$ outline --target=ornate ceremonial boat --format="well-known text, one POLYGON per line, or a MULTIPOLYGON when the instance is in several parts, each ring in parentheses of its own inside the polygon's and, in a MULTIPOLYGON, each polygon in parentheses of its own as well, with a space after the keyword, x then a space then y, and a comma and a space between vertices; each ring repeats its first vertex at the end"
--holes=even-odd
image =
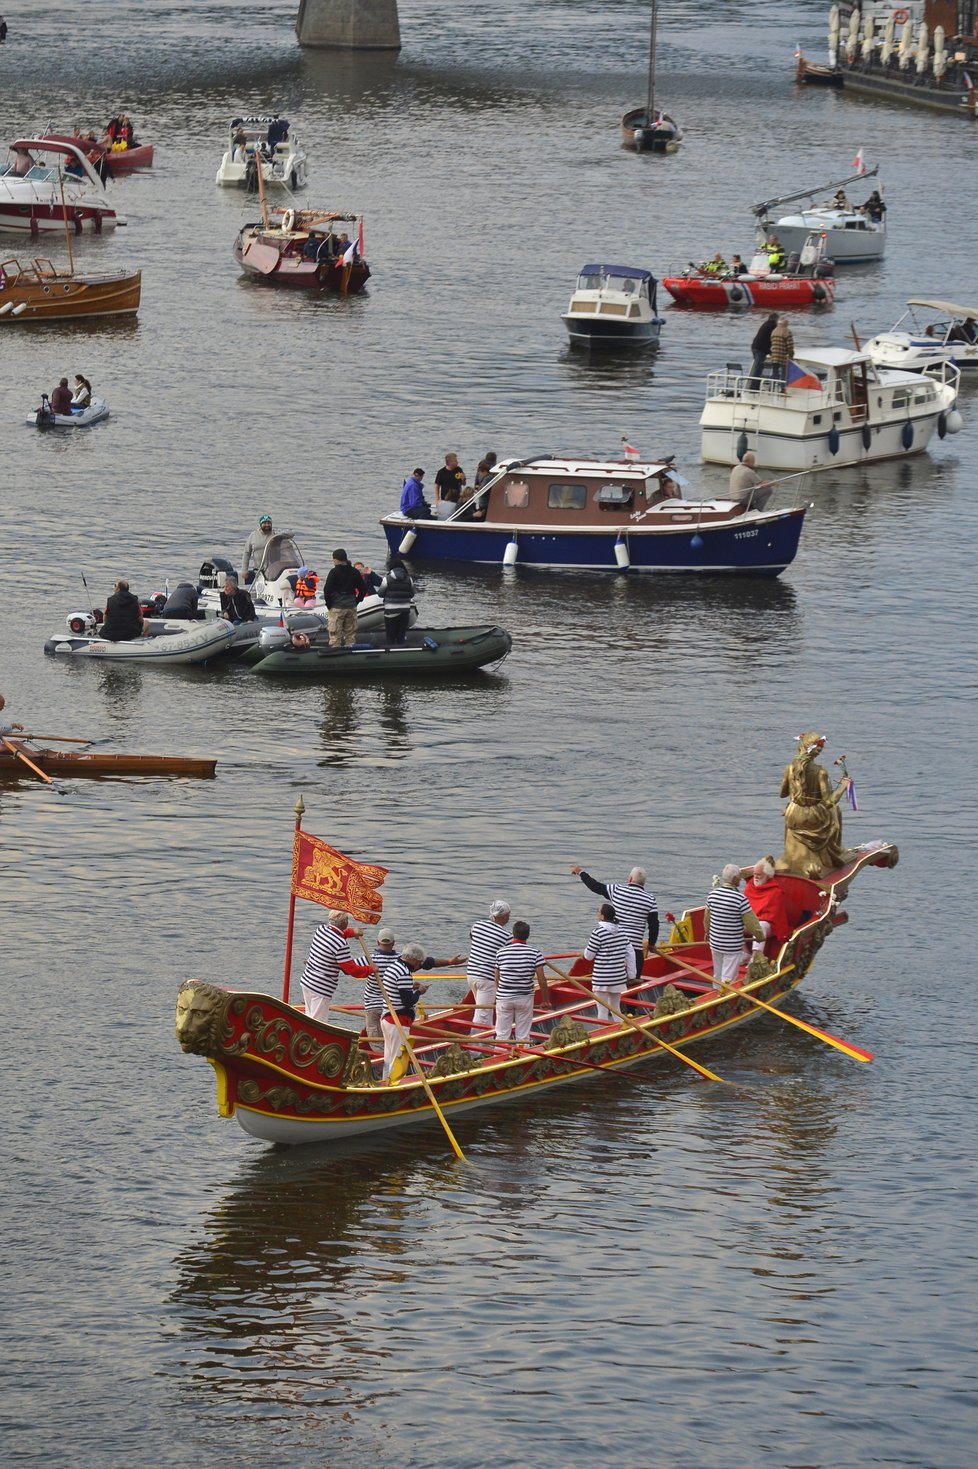
MULTIPOLYGON (((137 776, 172 776, 214 778, 217 761, 188 757, 92 752, 69 752, 35 747, 21 740, 16 742, 22 746, 32 762, 49 775, 76 777, 137 776)), ((31 770, 7 748, 0 750, 0 778, 30 778, 31 770)))
MULTIPOLYGON (((409 1074, 393 1085, 380 1081, 380 1059, 360 1030, 309 1019, 301 1010, 262 992, 240 992, 192 979, 179 988, 175 1031, 183 1051, 205 1057, 216 1071, 218 1111, 255 1137, 278 1144, 318 1143, 435 1120, 434 1096, 444 1116, 452 1118, 532 1095, 540 1089, 589 1079, 678 1052, 691 1065, 686 1049, 765 1014, 764 1006, 779 1006, 805 976, 825 938, 848 916, 839 908, 855 875, 867 867, 894 867, 899 857, 895 846, 877 841, 847 852, 842 866, 815 879, 784 874, 774 879, 781 887, 792 933, 769 962, 755 959, 730 988, 718 991, 709 975, 710 951, 704 936, 703 908, 689 909, 673 927, 669 943, 646 960, 639 983, 628 993, 638 1014, 604 1023, 596 1020, 584 963, 574 955, 557 956, 558 963, 570 961, 569 974, 547 961, 560 977, 550 983, 550 1007, 535 1014, 529 1049, 496 1042, 491 1031, 473 1031, 471 997, 420 1018, 411 1026, 412 1047, 425 1079, 409 1074)), ((357 1006, 345 1011, 358 1026, 357 1006)), ((832 1038, 833 1043, 855 1055, 856 1050, 832 1038)))

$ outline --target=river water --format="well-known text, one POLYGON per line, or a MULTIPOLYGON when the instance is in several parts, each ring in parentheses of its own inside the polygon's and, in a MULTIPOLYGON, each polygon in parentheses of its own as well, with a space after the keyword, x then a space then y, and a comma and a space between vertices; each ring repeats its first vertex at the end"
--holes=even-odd
MULTIPOLYGON (((79 261, 141 264, 145 297, 137 325, 4 329, 0 359, 5 540, 2 683, 12 714, 44 733, 109 737, 117 749, 218 755, 216 782, 114 782, 0 789, 4 869, 6 1462, 87 1465, 472 1466, 900 1466, 959 1469, 974 1462, 974 1028, 969 994, 950 987, 973 948, 957 918, 973 828, 976 393, 963 391, 964 431, 911 462, 822 476, 795 565, 776 585, 432 570, 421 594, 428 623, 499 620, 515 643, 500 672, 447 687, 279 687, 247 672, 66 666, 40 653, 64 615, 126 574, 141 591, 190 573, 214 550, 236 557, 262 510, 293 526, 321 571, 334 544, 381 563, 379 525, 408 470, 456 448, 470 473, 485 450, 615 453, 623 433, 649 455, 674 453, 694 483, 717 489, 725 473, 698 466, 698 415, 707 371, 745 356, 757 319, 670 311, 658 354, 593 365, 565 348, 559 316, 582 262, 603 257, 666 272, 717 250, 749 250, 751 201, 846 173, 858 148, 882 164, 891 231, 885 263, 844 276, 835 309, 794 319, 796 342, 830 346, 891 324, 908 294, 974 297, 972 197, 977 138, 962 122, 792 88, 792 50, 823 51, 823 6, 741 8, 670 5, 661 11, 660 98, 688 127, 676 158, 637 158, 618 149, 617 118, 644 94, 645 3, 401 1, 401 57, 318 56, 295 47, 292 8, 90 1, 80 13, 7 7, 0 139, 53 123, 99 123, 123 105, 158 151, 154 170, 112 185, 129 227, 80 245, 79 261), (273 990, 280 983, 293 803, 303 794, 308 829, 390 870, 384 918, 437 953, 464 947, 468 922, 504 894, 546 950, 580 946, 594 903, 567 870, 577 860, 609 879, 642 862, 665 909, 700 901, 718 865, 780 849, 779 773, 801 728, 821 728, 857 778, 861 808, 846 833, 900 843, 899 869, 865 874, 795 1005, 797 1012, 876 1053, 868 1067, 767 1019, 702 1054, 733 1086, 712 1086, 670 1063, 458 1124, 466 1167, 428 1130, 355 1149, 272 1151, 216 1117, 212 1072, 173 1041, 172 1000, 188 974, 273 990), (293 118, 310 155, 309 203, 364 210, 373 282, 357 300, 295 300, 240 280, 229 247, 252 206, 212 184, 229 117, 276 108, 293 118), (20 426, 42 388, 80 370, 112 404, 107 425, 69 438, 20 426)), ((300 951, 321 914, 299 913, 300 951)))

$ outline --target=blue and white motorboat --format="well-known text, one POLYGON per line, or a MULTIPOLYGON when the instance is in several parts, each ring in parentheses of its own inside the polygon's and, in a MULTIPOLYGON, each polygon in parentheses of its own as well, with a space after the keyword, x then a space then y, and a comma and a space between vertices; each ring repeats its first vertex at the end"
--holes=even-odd
POLYGON ((396 511, 380 519, 391 551, 420 562, 442 560, 510 566, 666 573, 734 573, 777 577, 796 556, 806 506, 751 511, 727 499, 686 500, 681 477, 670 459, 658 462, 585 460, 546 457, 501 461, 493 475, 446 520, 411 519, 396 511))
POLYGON ((930 298, 909 298, 906 311, 888 332, 879 333, 865 344, 864 350, 878 367, 930 373, 946 364, 963 371, 978 371, 978 307, 968 307, 930 298))
POLYGON ((633 267, 603 264, 588 264, 582 268, 566 312, 562 314, 571 341, 588 346, 611 347, 647 346, 657 344, 664 320, 657 314, 656 295, 657 282, 648 270, 633 267))

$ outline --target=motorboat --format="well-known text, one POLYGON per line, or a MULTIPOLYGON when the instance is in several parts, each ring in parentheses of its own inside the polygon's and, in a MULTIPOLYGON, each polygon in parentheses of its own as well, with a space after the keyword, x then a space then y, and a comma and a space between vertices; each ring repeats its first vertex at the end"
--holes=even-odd
POLYGON ((651 1, 647 94, 645 105, 626 112, 621 121, 621 133, 623 145, 636 151, 659 153, 676 153, 683 139, 683 131, 673 117, 655 105, 657 0, 651 1))
POLYGON ((246 224, 239 231, 233 247, 234 257, 245 274, 273 285, 350 295, 359 294, 372 274, 363 254, 362 216, 343 212, 287 209, 266 210, 263 220, 246 224))
POLYGON ((704 409, 700 417, 702 458, 711 463, 734 465, 751 449, 764 469, 804 470, 829 465, 860 464, 881 459, 906 457, 924 450, 934 434, 956 433, 963 424, 955 406, 959 373, 955 367, 945 367, 941 379, 879 368, 865 352, 831 348, 799 352, 787 366, 787 382, 765 374, 755 379, 737 362, 709 375, 704 409))
POLYGON ((307 158, 289 121, 276 115, 257 115, 233 118, 228 127, 227 144, 214 182, 220 186, 245 188, 253 192, 259 189, 259 176, 267 187, 297 189, 307 184, 307 158))
POLYGON ((825 253, 838 266, 877 260, 883 257, 886 240, 885 216, 873 219, 864 206, 854 206, 845 199, 844 191, 847 185, 863 182, 878 175, 878 166, 868 170, 862 170, 848 177, 784 196, 759 202, 752 207, 761 229, 769 236, 776 236, 786 253, 802 250, 808 237, 813 233, 825 236, 825 253), (846 202, 814 204, 815 197, 834 188, 846 202), (785 205, 806 200, 813 201, 799 212, 781 215, 777 212, 785 205))
MULTIPOLYGON (((256 620, 267 637, 264 647, 269 651, 281 642, 287 641, 290 630, 307 630, 326 622, 327 612, 320 585, 314 598, 296 598, 296 577, 305 564, 299 557, 295 566, 285 570, 273 578, 266 578, 260 571, 246 588, 255 606, 256 620)), ((220 592, 227 574, 236 574, 228 558, 215 554, 203 561, 198 577, 198 613, 208 617, 219 617, 221 613, 220 592)), ((384 600, 376 594, 368 594, 357 606, 357 624, 360 631, 380 630, 384 624, 384 600)), ((412 602, 410 624, 416 623, 418 616, 417 605, 412 602)), ((291 540, 292 533, 288 532, 271 540, 291 540)))
POLYGON ((86 226, 96 233, 125 223, 112 206, 101 181, 83 149, 74 142, 48 136, 16 140, 10 146, 10 159, 0 172, 0 231, 37 233, 64 230, 66 218, 77 234, 86 226))
POLYGON ((683 481, 671 457, 662 461, 573 459, 545 457, 501 460, 493 475, 445 520, 413 520, 398 511, 380 519, 391 551, 418 561, 439 560, 524 567, 666 573, 734 573, 777 576, 795 559, 806 507, 749 510, 727 499, 701 500, 686 498, 683 481))
POLYGON ((255 664, 255 673, 318 678, 351 678, 417 675, 428 677, 455 676, 501 662, 510 652, 513 640, 506 630, 491 624, 448 628, 415 628, 409 631, 403 644, 388 646, 383 633, 362 634, 358 631, 356 643, 348 647, 330 647, 325 629, 321 627, 317 635, 300 634, 284 646, 274 650, 255 664))
POLYGON ((128 144, 72 134, 51 133, 47 135, 54 140, 73 144, 82 148, 100 178, 121 176, 154 165, 154 144, 128 144))
POLYGON ((58 428, 79 428, 91 426, 109 417, 109 407, 104 399, 93 397, 87 407, 74 409, 68 414, 55 413, 52 409, 47 395, 43 394, 40 406, 29 414, 25 421, 27 425, 43 430, 58 428))
POLYGON ((801 251, 788 255, 783 272, 770 269, 768 254, 761 248, 754 255, 746 272, 727 271, 719 273, 708 266, 691 264, 681 275, 663 278, 662 284, 678 303, 705 309, 725 309, 729 307, 757 307, 770 310, 830 304, 834 298, 833 262, 825 258, 823 236, 808 235, 801 251))
POLYGON ((864 344, 863 349, 878 366, 922 373, 949 363, 962 371, 978 371, 978 307, 968 307, 930 298, 909 298, 906 310, 889 332, 878 334, 864 344))
POLYGON ((795 54, 796 66, 795 80, 800 84, 839 88, 844 85, 845 78, 843 72, 837 67, 808 61, 799 49, 795 54))
POLYGON ((57 269, 48 258, 36 258, 26 265, 11 256, 0 263, 0 323, 86 319, 95 317, 136 316, 139 307, 141 292, 141 271, 129 270, 79 273, 72 266, 67 271, 57 269))
POLYGON ((127 662, 170 664, 195 664, 208 662, 228 655, 237 630, 230 622, 219 619, 191 623, 177 621, 172 625, 162 620, 148 620, 147 635, 137 639, 115 642, 103 639, 95 632, 74 633, 69 626, 67 634, 56 634, 45 642, 44 651, 46 655, 127 662))
POLYGON ((655 278, 647 270, 626 266, 591 264, 582 268, 566 312, 562 314, 571 341, 586 346, 607 346, 614 347, 655 345, 658 341, 663 321, 657 314, 655 278))

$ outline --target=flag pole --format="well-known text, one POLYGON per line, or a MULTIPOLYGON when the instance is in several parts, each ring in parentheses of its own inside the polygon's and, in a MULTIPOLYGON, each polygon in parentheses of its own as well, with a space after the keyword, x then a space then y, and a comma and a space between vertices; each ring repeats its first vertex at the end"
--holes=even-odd
MULTIPOLYGON (((296 898, 295 887, 290 874, 290 896, 285 956, 283 987, 283 1002, 288 1004, 290 995, 294 924, 296 898)), ((303 798, 300 793, 295 805, 295 834, 299 834, 303 814, 305 809, 303 798)))

